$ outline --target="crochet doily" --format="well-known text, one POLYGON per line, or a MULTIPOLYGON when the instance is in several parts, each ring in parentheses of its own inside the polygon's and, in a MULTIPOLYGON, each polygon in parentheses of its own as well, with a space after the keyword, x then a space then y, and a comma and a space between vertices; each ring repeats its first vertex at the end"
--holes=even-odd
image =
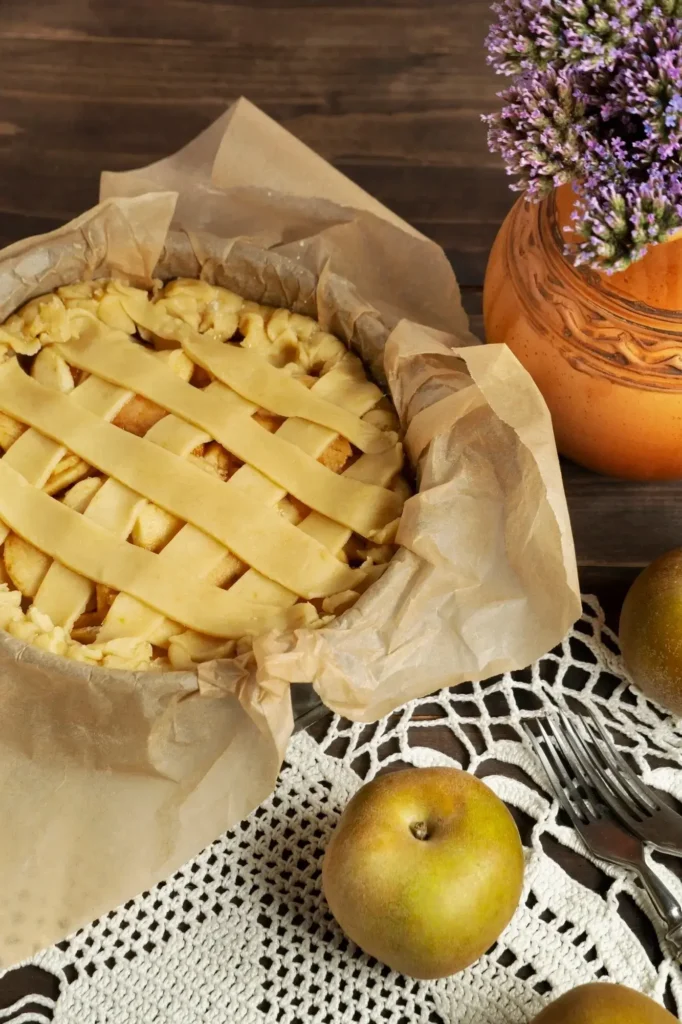
MULTIPOLYGON (((592 861, 547 790, 546 779, 519 725, 554 705, 576 709, 576 701, 588 706, 617 730, 618 744, 632 756, 645 780, 674 796, 682 796, 682 773, 679 769, 682 733, 673 720, 625 684, 617 646, 596 600, 586 598, 583 615, 563 644, 529 669, 414 701, 372 727, 334 719, 320 744, 304 733, 294 737, 276 791, 247 821, 218 840, 173 877, 32 959, 31 964, 59 979, 58 999, 30 995, 0 1015, 20 1023, 52 1020, 66 1024, 195 1024, 269 1024, 460 1024, 526 1023, 551 999, 573 986, 598 979, 623 982, 673 1006, 682 1006, 682 979, 649 900, 628 872, 592 861), (456 765, 480 775, 514 809, 527 852, 525 887, 519 910, 499 941, 477 963, 459 975, 436 982, 416 982, 396 974, 359 952, 340 932, 321 897, 320 870, 323 851, 341 811, 363 780, 403 763, 417 766, 456 765), (448 755, 432 749, 435 738, 448 755)), ((682 883, 661 863, 660 874, 681 898, 682 883)))

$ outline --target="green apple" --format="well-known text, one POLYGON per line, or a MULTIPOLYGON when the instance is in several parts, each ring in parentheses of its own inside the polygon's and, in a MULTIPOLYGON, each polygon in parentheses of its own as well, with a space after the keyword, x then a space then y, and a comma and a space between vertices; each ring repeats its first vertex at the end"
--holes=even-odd
POLYGON ((408 769, 381 776, 363 787, 352 799, 341 818, 326 852, 323 868, 323 889, 331 910, 342 929, 362 949, 395 970, 417 978, 432 979, 457 973, 475 961, 491 946, 509 922, 519 902, 523 881, 524 855, 516 824, 502 801, 485 784, 469 774, 453 768, 408 769))
POLYGON ((533 1024, 674 1024, 677 1019, 659 1005, 647 997, 624 986, 605 983, 595 983, 581 986, 564 995, 550 1005, 534 1019, 533 1024))
POLYGON ((682 715, 682 549, 676 549, 657 559, 637 579, 629 591, 622 609, 619 632, 624 664, 632 680, 644 693, 677 715, 682 715))

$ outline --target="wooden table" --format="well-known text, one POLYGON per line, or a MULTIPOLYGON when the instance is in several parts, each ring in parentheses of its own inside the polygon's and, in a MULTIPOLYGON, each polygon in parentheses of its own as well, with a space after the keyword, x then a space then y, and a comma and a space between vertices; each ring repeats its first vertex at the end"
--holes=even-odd
MULTIPOLYGON (((146 164, 181 147, 243 93, 375 196, 444 247, 456 271, 475 331, 482 332, 481 297, 487 255, 498 228, 514 199, 498 159, 488 153, 481 114, 495 109, 498 84, 485 62, 483 44, 490 13, 485 0, 168 0, 163 4, 115 0, 3 0, 0 12, 0 245, 54 228, 96 202, 100 169, 122 170, 146 164)), ((615 618, 625 587, 639 567, 682 540, 682 483, 639 485, 606 480, 567 464, 564 469, 584 589, 595 590, 615 618)), ((43 991, 53 983, 33 970, 0 984, 0 1008, 20 992, 43 991)), ((643 941, 652 941, 641 923, 643 941)))

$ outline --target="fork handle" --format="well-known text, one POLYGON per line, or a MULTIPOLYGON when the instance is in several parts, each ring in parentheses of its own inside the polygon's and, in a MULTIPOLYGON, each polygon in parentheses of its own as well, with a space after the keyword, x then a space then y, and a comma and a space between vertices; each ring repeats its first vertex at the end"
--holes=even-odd
POLYGON ((682 954, 682 907, 677 899, 660 878, 649 867, 643 860, 638 869, 638 874, 656 909, 668 926, 666 938, 677 954, 682 954))

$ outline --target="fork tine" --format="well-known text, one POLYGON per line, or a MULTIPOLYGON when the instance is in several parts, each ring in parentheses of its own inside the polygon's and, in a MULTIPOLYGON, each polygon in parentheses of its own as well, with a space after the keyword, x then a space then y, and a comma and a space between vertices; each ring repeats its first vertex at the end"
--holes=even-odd
POLYGON ((585 775, 582 766, 573 753, 555 719, 548 717, 542 721, 541 726, 543 730, 554 755, 555 761, 559 761, 563 770, 565 785, 570 791, 573 798, 581 809, 583 814, 588 821, 595 820, 598 816, 598 803, 595 799, 595 791, 585 775), (549 742, 552 738, 554 742, 554 748, 549 742), (580 791, 578 787, 582 787, 585 797, 580 791), (568 770, 564 767, 568 763, 568 770))
POLYGON ((554 769, 540 742, 531 729, 528 723, 523 722, 523 727, 546 773, 555 796, 577 829, 581 828, 585 823, 579 816, 567 796, 561 781, 554 769))
POLYGON ((638 801, 649 815, 659 809, 661 804, 635 774, 617 749, 601 723, 595 718, 590 718, 586 723, 592 732, 597 731, 603 742, 603 746, 600 746, 600 752, 613 773, 618 775, 624 787, 628 789, 632 798, 638 801))
POLYGON ((622 801, 632 815, 643 822, 654 812, 654 808, 644 807, 643 799, 638 799, 633 790, 622 777, 621 771, 614 760, 608 756, 604 749, 604 744, 601 740, 601 733, 588 721, 581 717, 578 721, 572 723, 574 728, 579 734, 582 741, 588 748, 604 774, 608 785, 622 801))
POLYGON ((592 812, 588 808, 567 772, 544 727, 542 720, 537 721, 544 740, 544 746, 527 725, 526 730, 543 765, 557 797, 560 803, 578 829, 593 818, 592 812), (570 790, 579 809, 577 809, 571 801, 566 790, 570 790))
POLYGON ((561 721, 566 739, 587 775, 591 783, 605 802, 611 809, 631 831, 636 832, 639 824, 633 817, 628 807, 622 800, 614 788, 611 779, 606 778, 603 770, 594 754, 592 747, 585 742, 577 726, 572 720, 562 717, 561 721))

